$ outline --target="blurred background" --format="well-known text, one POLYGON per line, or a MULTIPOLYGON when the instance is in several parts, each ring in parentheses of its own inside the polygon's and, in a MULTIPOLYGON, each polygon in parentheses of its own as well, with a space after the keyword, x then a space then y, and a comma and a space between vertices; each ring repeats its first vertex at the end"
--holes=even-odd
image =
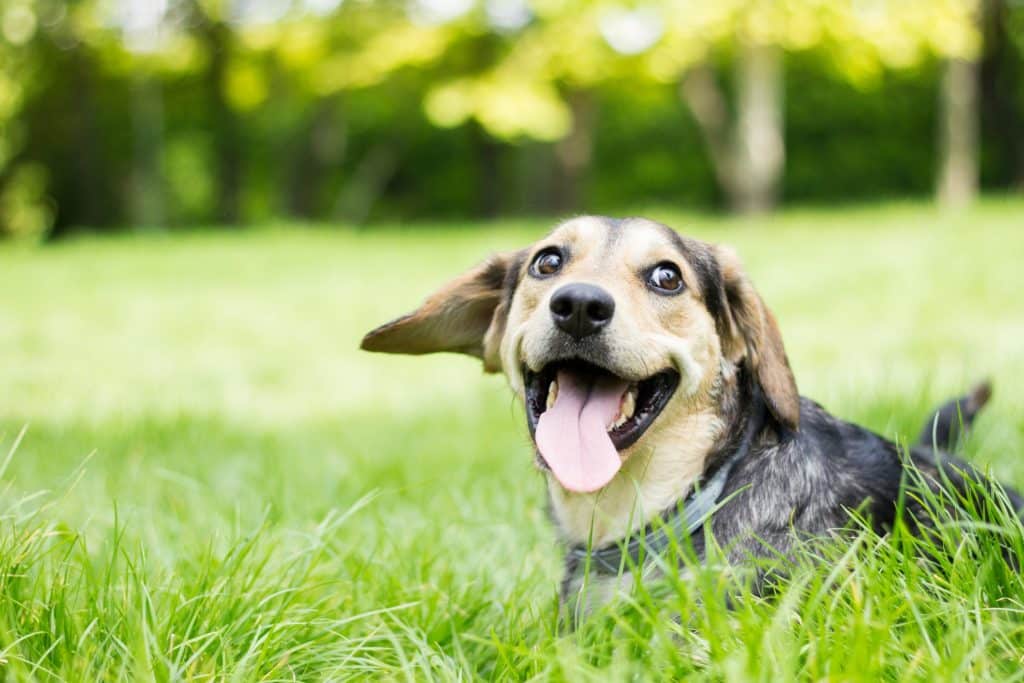
MULTIPOLYGON (((562 567, 522 413, 499 377, 482 380, 478 362, 444 353, 428 359, 358 352, 364 332, 415 307, 430 290, 495 251, 524 247, 571 213, 644 214, 700 239, 734 245, 778 321, 801 390, 835 414, 904 442, 918 433, 929 410, 987 376, 996 392, 963 452, 968 460, 1024 488, 1024 269, 1024 0, 0 0, 0 661, 11 680, 268 679, 500 679, 581 679, 579 656, 559 632, 554 597, 562 567)), ((1014 609, 974 609, 990 582, 938 583, 917 614, 888 610, 916 583, 844 582, 851 594, 823 624, 850 638, 824 637, 790 605, 743 629, 721 622, 748 652, 726 657, 721 679, 752 676, 764 666, 815 680, 889 680, 897 669, 921 680, 1013 677, 1020 670, 1021 628, 1014 609)), ((620 650, 643 656, 648 678, 666 678, 645 644, 620 650)), ((966 552, 954 577, 990 571, 966 552)), ((640 667, 589 678, 643 678, 640 667)))
POLYGON ((239 226, 273 220, 366 224, 393 221, 627 211, 645 206, 758 214, 788 203, 815 204, 933 196, 945 206, 966 206, 979 191, 1020 192, 1024 185, 1024 1, 1012 0, 669 0, 589 2, 570 0, 2 0, 0 18, 0 237, 50 240, 78 231, 168 230, 188 226, 239 226))

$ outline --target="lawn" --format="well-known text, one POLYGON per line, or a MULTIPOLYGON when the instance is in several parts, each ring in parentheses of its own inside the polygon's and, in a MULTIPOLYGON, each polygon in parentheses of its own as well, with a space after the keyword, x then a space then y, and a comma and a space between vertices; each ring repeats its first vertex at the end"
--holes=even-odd
MULTIPOLYGON (((499 377, 482 375, 474 360, 451 356, 411 358, 361 354, 357 342, 367 329, 414 306, 432 288, 491 252, 528 243, 550 227, 544 220, 490 224, 392 226, 363 231, 324 227, 76 239, 39 249, 0 248, 0 458, 11 453, 0 478, 0 668, 10 680, 165 680, 482 679, 937 680, 1006 680, 1024 677, 1024 583, 1007 570, 989 536, 947 532, 957 550, 948 561, 922 565, 901 545, 864 534, 852 546, 836 547, 828 562, 800 571, 778 597, 721 608, 721 573, 699 570, 624 600, 570 634, 558 628, 556 595, 561 559, 520 412, 499 377)), ((834 412, 893 437, 914 438, 929 408, 985 376, 995 380, 995 398, 965 448, 965 457, 1017 485, 1024 485, 1024 202, 991 199, 965 215, 943 216, 923 204, 792 212, 752 222, 653 212, 685 233, 737 246, 763 296, 777 314, 801 390, 834 412)))

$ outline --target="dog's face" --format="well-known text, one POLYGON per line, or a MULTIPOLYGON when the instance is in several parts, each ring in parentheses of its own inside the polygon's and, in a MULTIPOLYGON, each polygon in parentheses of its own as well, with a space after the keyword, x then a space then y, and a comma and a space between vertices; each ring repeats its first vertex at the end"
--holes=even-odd
POLYGON ((562 223, 547 237, 522 251, 496 256, 435 293, 415 312, 370 332, 363 341, 364 349, 399 353, 462 352, 481 357, 488 371, 503 371, 523 403, 540 464, 564 495, 587 494, 609 487, 632 457, 671 449, 681 439, 677 426, 695 414, 714 415, 719 405, 719 391, 741 362, 747 362, 776 420, 787 428, 797 429, 799 410, 797 391, 774 319, 758 297, 731 251, 681 237, 667 227, 648 220, 581 217, 562 223))

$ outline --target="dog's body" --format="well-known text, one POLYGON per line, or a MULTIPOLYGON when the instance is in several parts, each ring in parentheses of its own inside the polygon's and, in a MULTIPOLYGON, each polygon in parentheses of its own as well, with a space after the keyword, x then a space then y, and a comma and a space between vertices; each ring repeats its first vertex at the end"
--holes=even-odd
MULTIPOLYGON (((787 554, 802 539, 823 537, 848 525, 851 511, 861 510, 879 531, 893 524, 909 462, 929 487, 966 492, 968 479, 989 484, 966 464, 938 452, 950 447, 988 398, 987 387, 941 409, 919 445, 903 455, 890 440, 833 417, 817 404, 799 396, 776 324, 731 251, 685 238, 651 220, 584 217, 567 221, 534 247, 496 257, 449 284, 413 313, 369 333, 362 344, 368 350, 407 353, 454 351, 480 356, 489 371, 503 371, 524 403, 539 465, 548 478, 551 516, 570 550, 562 598, 573 606, 587 582, 586 608, 607 598, 622 585, 629 561, 602 572, 589 560, 647 532, 691 503, 695 489, 714 484, 718 511, 705 510, 686 530, 698 560, 705 556, 704 521, 732 563, 787 554)), ((912 527, 926 520, 919 501, 908 497, 903 508, 912 527)), ((1014 508, 1023 505, 1015 491, 1004 489, 1014 508)))
MULTIPOLYGON (((952 447, 956 442, 932 441, 932 432, 952 432, 969 427, 974 415, 966 411, 972 396, 949 402, 962 410, 937 414, 925 426, 926 440, 905 449, 862 427, 836 418, 808 398, 801 399, 801 430, 780 439, 769 426, 761 429, 750 452, 730 470, 719 499, 724 501, 708 521, 716 543, 723 549, 730 564, 741 567, 754 561, 786 559, 796 543, 824 537, 849 525, 851 511, 858 510, 879 534, 890 530, 897 514, 901 488, 916 481, 951 489, 952 496, 942 496, 944 504, 972 495, 965 478, 984 483, 985 478, 964 462, 939 450, 935 446, 952 447)), ((587 612, 633 581, 628 571, 634 564, 632 559, 623 561, 624 574, 613 566, 587 565, 586 555, 575 550, 567 556, 561 599, 576 612, 587 612)), ((705 475, 705 480, 736 446, 744 426, 757 418, 749 397, 740 399, 725 437, 715 448, 705 475)), ((902 500, 904 520, 913 527, 931 524, 933 516, 919 495, 911 494, 902 500)), ((697 529, 688 540, 697 559, 703 562, 706 550, 703 529, 697 529)), ((1011 488, 1001 487, 1014 509, 1024 509, 1024 500, 1011 488)), ((752 578, 759 582, 763 576, 759 567, 752 578)))

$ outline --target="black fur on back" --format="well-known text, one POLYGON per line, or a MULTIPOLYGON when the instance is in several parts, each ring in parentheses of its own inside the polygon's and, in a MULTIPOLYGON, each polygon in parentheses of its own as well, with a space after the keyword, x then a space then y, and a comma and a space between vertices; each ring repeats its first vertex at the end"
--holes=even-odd
MULTIPOLYGON (((834 417, 812 400, 801 398, 800 431, 780 434, 767 427, 751 454, 733 468, 722 495, 725 505, 714 515, 711 525, 715 538, 733 561, 772 556, 788 556, 797 539, 822 537, 849 525, 851 511, 858 510, 880 533, 890 529, 898 512, 901 489, 908 481, 908 468, 915 468, 921 481, 934 489, 952 487, 954 494, 970 496, 969 482, 1000 487, 1018 514, 1024 507, 1024 500, 1015 490, 992 481, 965 462, 933 447, 931 425, 927 429, 927 445, 919 444, 901 452, 894 443, 865 428, 834 417)), ((978 390, 942 406, 930 423, 941 437, 934 442, 942 445, 954 444, 961 437, 960 424, 967 428, 985 402, 972 398, 978 390), (950 415, 957 415, 955 430, 950 415)), ((932 519, 918 498, 905 497, 903 510, 910 528, 920 532, 932 519)), ((699 558, 704 555, 704 538, 695 535, 693 542, 699 558)), ((732 406, 733 420, 744 420, 747 408, 732 406)), ((741 405, 747 392, 740 390, 737 394, 741 405)))

